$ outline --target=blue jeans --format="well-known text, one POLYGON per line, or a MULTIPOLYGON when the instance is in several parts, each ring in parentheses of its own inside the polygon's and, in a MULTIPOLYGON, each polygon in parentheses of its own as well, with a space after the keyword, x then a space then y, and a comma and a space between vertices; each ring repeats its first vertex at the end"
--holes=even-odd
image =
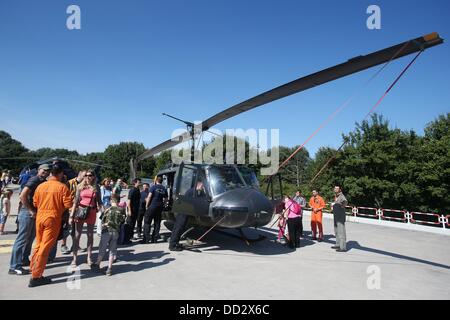
POLYGON ((48 259, 49 260, 54 260, 56 258, 58 243, 59 241, 57 240, 55 244, 49 254, 48 259))
POLYGON ((35 228, 35 219, 31 218, 31 214, 29 212, 26 208, 22 208, 19 213, 18 217, 19 225, 19 229, 18 234, 13 247, 10 264, 10 270, 18 269, 22 267, 23 260, 28 259, 30 255, 33 242, 35 238, 36 231, 35 228))

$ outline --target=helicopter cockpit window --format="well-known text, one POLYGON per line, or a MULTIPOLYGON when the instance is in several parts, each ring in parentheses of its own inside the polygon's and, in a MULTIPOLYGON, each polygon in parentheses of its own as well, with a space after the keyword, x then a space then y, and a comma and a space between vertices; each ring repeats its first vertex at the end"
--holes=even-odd
POLYGON ((194 186, 186 192, 185 196, 189 196, 195 198, 201 198, 206 199, 208 195, 207 188, 207 184, 204 171, 203 170, 199 170, 197 174, 197 180, 194 186))
POLYGON ((196 173, 197 171, 198 170, 186 167, 182 169, 182 174, 181 183, 179 189, 179 194, 181 195, 185 195, 187 191, 194 187, 195 179, 196 181, 196 173))
POLYGON ((227 167, 215 167, 213 166, 208 169, 210 183, 213 194, 215 196, 234 189, 239 188, 247 186, 237 171, 235 167, 231 166, 227 167))
POLYGON ((257 189, 260 189, 259 182, 255 173, 252 169, 245 167, 238 167, 238 169, 245 181, 247 185, 251 186, 257 189))

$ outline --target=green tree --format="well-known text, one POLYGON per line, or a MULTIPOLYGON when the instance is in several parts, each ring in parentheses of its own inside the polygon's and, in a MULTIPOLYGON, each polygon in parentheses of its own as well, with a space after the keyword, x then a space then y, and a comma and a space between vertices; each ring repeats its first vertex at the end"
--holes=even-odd
POLYGON ((46 147, 48 148, 41 148, 34 151, 29 151, 29 156, 41 160, 57 157, 61 158, 74 159, 78 159, 80 155, 77 151, 60 148, 55 149, 46 147))
POLYGON ((21 170, 26 164, 29 160, 26 158, 27 156, 28 149, 23 146, 22 143, 12 138, 10 134, 4 131, 0 131, 0 170, 11 170, 11 173, 15 175, 19 174, 21 170))
POLYGON ((414 176, 414 180, 421 192, 421 196, 418 202, 410 208, 424 211, 435 212, 446 215, 450 213, 450 112, 445 115, 442 115, 436 120, 428 124, 425 130, 425 136, 422 143, 416 152, 416 160, 417 164, 414 176))
POLYGON ((336 162, 339 162, 340 153, 336 154, 337 150, 333 148, 327 147, 320 147, 316 153, 314 159, 309 162, 307 169, 307 183, 304 184, 304 194, 310 197, 313 189, 318 190, 323 197, 327 200, 331 199, 332 195, 332 189, 339 179, 339 176, 336 171, 336 162), (331 158, 336 157, 334 161, 330 162, 328 166, 326 166, 313 182, 312 180, 319 172, 331 158))
POLYGON ((171 159, 171 152, 170 150, 166 150, 155 156, 154 161, 154 168, 152 172, 152 178, 161 170, 165 167, 170 163, 172 162, 171 159))
MULTIPOLYGON (((123 142, 114 145, 110 145, 104 150, 103 156, 104 164, 110 167, 101 169, 102 175, 110 177, 114 179, 123 178, 128 181, 130 177, 130 159, 136 159, 138 155, 142 154, 145 150, 143 143, 133 142, 123 142)), ((149 175, 154 171, 154 159, 147 159, 138 164, 137 177, 144 177, 149 175)))

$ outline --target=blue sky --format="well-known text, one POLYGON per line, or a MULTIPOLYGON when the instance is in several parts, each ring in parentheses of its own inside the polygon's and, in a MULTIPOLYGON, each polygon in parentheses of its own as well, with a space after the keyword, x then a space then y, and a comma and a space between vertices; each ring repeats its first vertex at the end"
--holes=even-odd
MULTIPOLYGON (((435 31, 445 39, 450 36, 450 1, 324 1, 226 0, 128 1, 70 0, 39 1, 1 0, 0 8, 0 127, 31 149, 48 146, 75 149, 82 153, 103 151, 106 146, 123 141, 139 141, 151 147, 169 138, 173 130, 182 127, 175 121, 160 115, 164 112, 193 121, 205 119, 229 106, 299 77, 345 61, 350 58, 377 50, 435 31), (67 7, 71 4, 80 5, 82 30, 66 29, 67 7), (368 30, 366 8, 374 3, 381 7, 381 30, 368 30)), ((263 106, 224 122, 217 129, 238 128, 280 128, 280 144, 290 146, 299 145, 316 129, 318 125, 369 78, 376 71, 372 69, 263 106)), ((413 129, 421 134, 425 125, 439 115, 450 111, 449 75, 450 71, 450 51, 448 42, 425 52, 377 109, 395 126, 402 129, 413 129)), ((353 130, 355 121, 360 121, 412 57, 410 56, 394 62, 342 113, 305 146, 313 154, 321 146, 340 146, 342 134, 353 130)))

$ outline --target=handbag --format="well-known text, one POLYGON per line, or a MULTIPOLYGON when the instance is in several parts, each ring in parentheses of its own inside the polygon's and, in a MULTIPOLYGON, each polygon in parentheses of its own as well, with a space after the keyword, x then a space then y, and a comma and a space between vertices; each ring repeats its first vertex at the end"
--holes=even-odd
POLYGON ((91 198, 89 206, 85 207, 79 206, 75 213, 75 218, 78 220, 86 220, 87 217, 91 208, 92 201, 94 198, 94 194, 91 198))

